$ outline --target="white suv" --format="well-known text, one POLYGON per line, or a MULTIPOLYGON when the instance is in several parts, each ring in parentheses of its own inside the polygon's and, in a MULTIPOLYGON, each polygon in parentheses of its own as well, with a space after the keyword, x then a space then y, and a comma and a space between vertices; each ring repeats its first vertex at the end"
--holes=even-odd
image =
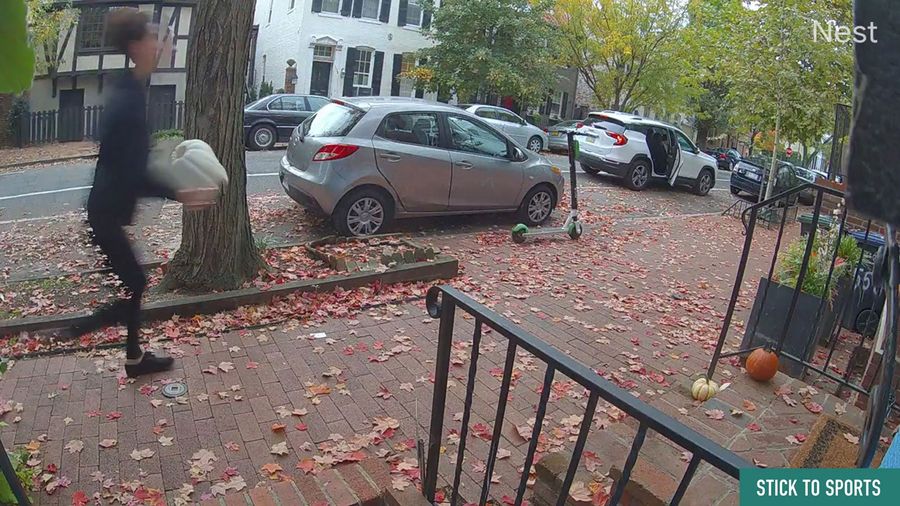
POLYGON ((623 177, 626 186, 634 190, 642 190, 653 180, 665 180, 672 186, 677 184, 690 186, 697 195, 707 195, 715 183, 716 159, 700 151, 682 131, 670 125, 638 116, 618 112, 605 111, 590 113, 583 126, 577 130, 590 136, 578 137, 579 147, 577 158, 585 172, 592 174, 604 172, 623 177), (658 144, 656 164, 648 142, 648 135, 662 136, 663 141, 658 144))

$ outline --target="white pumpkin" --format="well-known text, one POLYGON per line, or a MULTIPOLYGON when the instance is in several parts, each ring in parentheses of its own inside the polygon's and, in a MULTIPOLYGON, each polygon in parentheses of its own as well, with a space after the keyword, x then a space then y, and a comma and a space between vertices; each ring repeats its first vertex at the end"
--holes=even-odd
POLYGON ((696 400, 701 401, 706 401, 714 397, 719 392, 719 386, 716 382, 703 377, 701 377, 694 381, 691 390, 692 397, 696 400))

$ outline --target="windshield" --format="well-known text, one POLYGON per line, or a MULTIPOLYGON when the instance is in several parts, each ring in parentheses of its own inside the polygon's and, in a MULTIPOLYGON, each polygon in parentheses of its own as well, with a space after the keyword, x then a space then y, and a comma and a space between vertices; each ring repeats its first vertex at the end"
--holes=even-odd
POLYGON ((336 103, 329 103, 323 107, 315 114, 302 123, 302 135, 305 137, 338 137, 346 135, 366 112, 336 103))

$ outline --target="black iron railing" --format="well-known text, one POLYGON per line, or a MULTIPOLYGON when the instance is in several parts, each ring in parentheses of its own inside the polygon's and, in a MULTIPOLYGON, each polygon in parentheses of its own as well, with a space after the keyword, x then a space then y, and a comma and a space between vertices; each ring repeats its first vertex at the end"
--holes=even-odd
POLYGON ((752 466, 735 454, 640 400, 587 367, 454 288, 447 286, 435 286, 428 291, 426 303, 429 314, 434 318, 440 318, 432 409, 423 490, 427 499, 434 503, 437 485, 451 353, 454 337, 454 324, 457 307, 475 319, 464 409, 459 432, 459 443, 450 501, 453 506, 459 504, 459 490, 483 327, 487 326, 507 340, 506 356, 493 427, 493 432, 483 480, 479 504, 485 504, 490 496, 491 479, 497 456, 516 354, 519 349, 527 351, 546 365, 540 399, 521 477, 517 489, 515 505, 522 504, 547 409, 553 380, 557 373, 563 374, 586 389, 589 396, 571 458, 556 505, 565 504, 590 431, 598 401, 602 399, 635 419, 639 425, 624 467, 608 504, 616 506, 621 499, 647 432, 651 429, 691 453, 692 457, 671 502, 674 506, 680 502, 700 463, 704 461, 737 480, 740 468, 752 466))
MULTIPOLYGON (((741 215, 745 231, 745 238, 733 288, 716 347, 707 371, 707 378, 712 379, 720 359, 746 355, 760 348, 771 348, 778 356, 802 367, 802 376, 815 373, 836 383, 839 389, 846 388, 867 396, 871 394, 874 383, 866 386, 862 374, 855 375, 854 358, 868 351, 866 365, 875 349, 866 350, 865 341, 878 321, 884 300, 884 291, 881 284, 872 273, 882 260, 886 248, 881 248, 878 255, 865 254, 865 248, 874 233, 875 224, 869 219, 865 224, 861 242, 863 252, 856 261, 852 271, 852 282, 841 285, 835 274, 839 263, 840 239, 850 232, 847 206, 841 206, 834 218, 824 217, 826 196, 831 195, 834 201, 840 202, 844 195, 840 190, 812 183, 807 183, 745 208, 741 215), (761 282, 752 313, 745 327, 745 338, 737 351, 722 353, 728 337, 750 258, 756 229, 768 210, 786 207, 792 197, 805 191, 812 191, 815 196, 810 224, 797 277, 784 320, 778 323, 776 335, 756 336, 776 275, 776 268, 782 248, 788 213, 781 213, 767 275, 761 282), (836 239, 833 250, 827 252, 828 268, 821 296, 809 331, 799 352, 795 353, 785 350, 786 340, 791 329, 803 324, 795 315, 806 278, 810 273, 810 262, 817 253, 814 249, 817 234, 826 233, 819 229, 826 220, 831 221, 827 228, 837 227, 836 239), (867 285, 872 289, 872 306, 865 321, 858 324, 859 338, 842 368, 832 363, 842 330, 851 322, 858 321, 853 313, 859 310, 855 303, 860 295, 851 292, 867 285), (813 361, 811 353, 818 347, 817 336, 826 336, 824 364, 813 361), (830 296, 833 288, 847 290, 852 291, 842 295, 834 307, 830 296), (823 316, 827 306, 835 311, 836 317, 828 321, 823 316), (865 283, 867 276, 871 282, 865 283), (762 339, 763 344, 755 344, 762 339)), ((895 410, 900 408, 892 396, 889 403, 895 410)), ((891 244, 890 227, 886 227, 887 244, 891 244)), ((893 360, 893 356, 886 356, 882 363, 893 360)), ((883 426, 886 418, 882 418, 876 426, 883 426)))

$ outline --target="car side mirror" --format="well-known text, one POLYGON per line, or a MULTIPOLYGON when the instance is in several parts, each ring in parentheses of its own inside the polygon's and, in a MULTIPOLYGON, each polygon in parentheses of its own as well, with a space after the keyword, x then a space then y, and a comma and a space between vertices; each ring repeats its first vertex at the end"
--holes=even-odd
POLYGON ((512 154, 510 158, 511 161, 515 161, 519 162, 527 159, 527 157, 521 149, 517 147, 513 147, 512 154))

